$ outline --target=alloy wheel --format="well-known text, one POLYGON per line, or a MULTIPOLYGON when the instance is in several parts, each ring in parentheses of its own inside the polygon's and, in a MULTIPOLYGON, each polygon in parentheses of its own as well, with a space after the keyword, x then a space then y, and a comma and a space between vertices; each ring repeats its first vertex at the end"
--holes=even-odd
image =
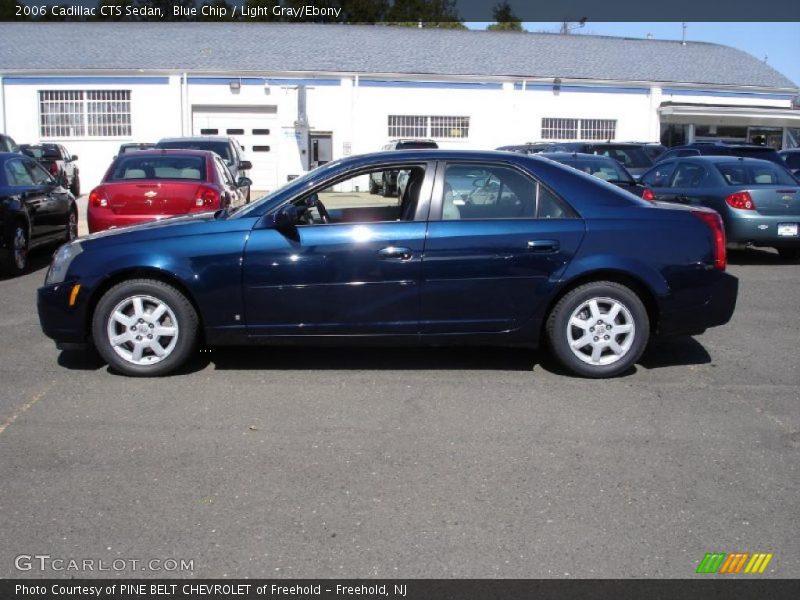
POLYGON ((626 355, 632 346, 636 333, 634 320, 630 311, 621 301, 607 297, 596 297, 585 301, 574 310, 567 324, 567 337, 570 349, 581 361, 593 365, 609 365, 618 361, 626 355))
POLYGON ((179 335, 179 326, 174 312, 168 304, 152 296, 144 295, 134 295, 126 298, 117 304, 110 313, 107 322, 107 331, 108 341, 114 352, 127 362, 136 365, 153 365, 169 357, 175 348, 179 335))

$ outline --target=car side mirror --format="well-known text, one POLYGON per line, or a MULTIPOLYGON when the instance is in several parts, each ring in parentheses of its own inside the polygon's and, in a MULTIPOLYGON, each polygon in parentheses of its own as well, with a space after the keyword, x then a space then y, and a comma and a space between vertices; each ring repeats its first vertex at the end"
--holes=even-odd
POLYGON ((70 159, 70 161, 77 161, 78 159, 78 155, 72 155, 70 159))
POLYGON ((237 187, 241 188, 246 187, 250 187, 253 183, 251 179, 246 177, 240 177, 237 182, 237 187))
POLYGON ((298 210, 294 205, 290 204, 278 210, 278 212, 274 214, 273 222, 276 229, 290 229, 296 226, 298 218, 298 210))
POLYGON ((244 160, 246 161, 241 161, 239 164, 239 169, 242 170, 248 170, 252 169, 252 165, 251 161, 250 161, 244 160))

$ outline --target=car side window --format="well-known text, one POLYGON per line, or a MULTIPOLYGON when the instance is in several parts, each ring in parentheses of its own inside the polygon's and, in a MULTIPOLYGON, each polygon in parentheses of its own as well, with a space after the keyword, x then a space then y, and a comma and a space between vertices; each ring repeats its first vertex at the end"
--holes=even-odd
POLYGON ((495 165, 456 164, 447 164, 445 172, 442 201, 442 220, 499 219, 532 218, 560 218, 572 216, 555 194, 539 182, 510 167, 495 165))
POLYGON ((360 172, 325 188, 304 196, 293 202, 299 213, 298 226, 338 224, 343 223, 370 223, 414 220, 426 171, 425 165, 398 165, 394 167, 384 167, 379 171, 360 172), (397 194, 387 197, 370 192, 370 178, 376 174, 380 177, 384 171, 395 174, 397 185, 397 194))
POLYGON ((21 159, 7 161, 5 166, 6 178, 10 186, 33 186, 34 183, 30 173, 25 167, 21 159))
POLYGON ((641 182, 647 186, 652 188, 667 187, 671 176, 675 168, 675 162, 668 162, 666 163, 659 163, 641 178, 641 182))
POLYGON ((229 169, 225 165, 219 157, 214 156, 214 162, 221 184, 231 187, 235 186, 234 181, 229 169))
POLYGON ((699 187, 705 178, 706 174, 705 168, 701 165, 683 162, 681 162, 675 170, 670 182, 670 187, 677 188, 692 188, 699 187))
POLYGON ((50 174, 40 165, 37 162, 28 160, 29 161, 25 161, 25 167, 29 172, 34 185, 43 185, 55 182, 50 174))

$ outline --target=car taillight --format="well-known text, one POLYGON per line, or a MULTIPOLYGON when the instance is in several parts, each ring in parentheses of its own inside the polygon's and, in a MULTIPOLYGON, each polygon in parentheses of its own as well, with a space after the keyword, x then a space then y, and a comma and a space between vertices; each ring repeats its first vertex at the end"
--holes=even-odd
POLYGON ((645 188, 642 194, 642 199, 649 201, 655 201, 656 197, 653 191, 649 188, 645 188))
POLYGON ((51 163, 49 166, 49 170, 50 174, 55 176, 58 175, 59 171, 58 165, 55 163, 51 163))
POLYGON ((194 210, 202 210, 219 207, 220 202, 220 195, 215 189, 205 186, 200 186, 197 191, 195 201, 194 210))
POLYGON ((736 192, 726 197, 726 203, 733 208, 744 210, 755 210, 755 205, 748 191, 736 192))
POLYGON ((727 265, 726 248, 726 238, 723 223, 719 214, 712 211, 707 211, 691 210, 692 215, 702 220, 708 225, 712 232, 714 247, 714 268, 721 270, 725 270, 727 265))
POLYGON ((89 205, 96 208, 108 206, 108 202, 102 191, 98 189, 91 191, 89 198, 89 205))

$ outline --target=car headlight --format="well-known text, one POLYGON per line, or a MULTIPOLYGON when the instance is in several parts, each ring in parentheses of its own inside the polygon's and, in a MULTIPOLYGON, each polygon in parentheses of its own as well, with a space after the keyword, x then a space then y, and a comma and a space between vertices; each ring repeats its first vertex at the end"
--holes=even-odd
POLYGON ((46 276, 45 285, 49 285, 63 282, 66 276, 69 267, 72 261, 83 251, 80 242, 72 242, 61 246, 54 255, 46 276))

